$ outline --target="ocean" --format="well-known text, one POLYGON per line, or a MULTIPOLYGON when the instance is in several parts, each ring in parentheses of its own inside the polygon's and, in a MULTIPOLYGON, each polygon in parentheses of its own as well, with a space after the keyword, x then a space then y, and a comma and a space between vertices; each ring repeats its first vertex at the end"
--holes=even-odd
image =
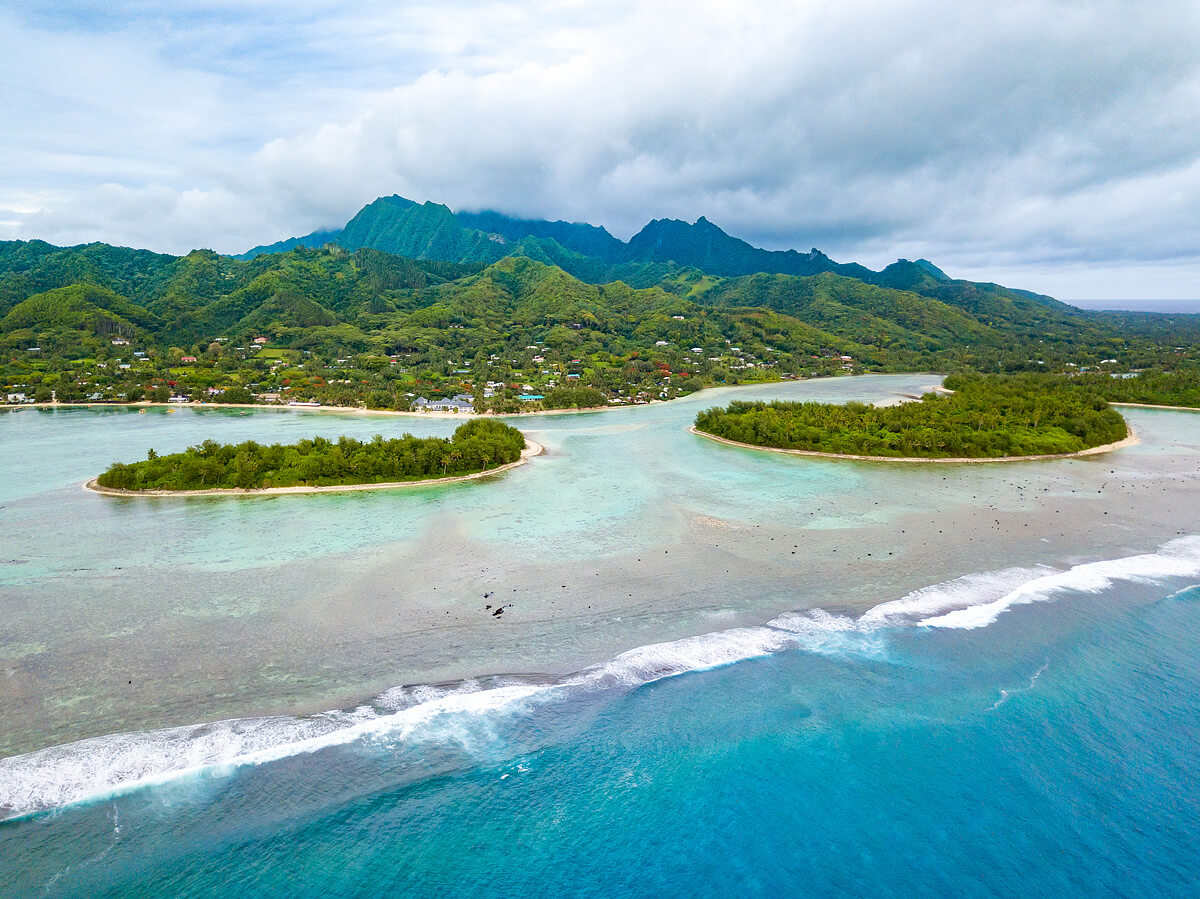
POLYGON ((0 698, 8 755, 0 761, 0 895, 778 896, 783 895, 1193 895, 1200 868, 1200 527, 1200 414, 1129 410, 1143 444, 1103 458, 1011 466, 887 467, 769 456, 717 446, 682 431, 697 408, 743 395, 891 398, 919 391, 930 375, 750 387, 644 410, 522 420, 549 454, 492 482, 439 491, 332 496, 114 502, 78 490, 97 466, 152 441, 160 452, 210 436, 386 431, 449 432, 454 422, 303 416, 64 412, 0 417, 2 460, 22 475, 0 487, 7 560, 0 586, 0 698), (512 621, 483 621, 487 585, 511 605, 512 621))
POLYGON ((1064 301, 1081 309, 1096 310, 1185 314, 1200 314, 1200 299, 1146 299, 1081 299, 1064 301))

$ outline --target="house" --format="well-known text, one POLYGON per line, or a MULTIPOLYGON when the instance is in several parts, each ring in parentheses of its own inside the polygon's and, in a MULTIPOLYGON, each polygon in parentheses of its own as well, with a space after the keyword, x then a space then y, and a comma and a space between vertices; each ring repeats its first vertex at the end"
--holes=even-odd
POLYGON ((180 361, 183 363, 194 363, 197 361, 197 357, 193 356, 183 356, 180 361))
POLYGON ((255 337, 251 342, 257 345, 262 346, 268 343, 268 337, 255 337))
POLYGON ((440 399, 430 400, 424 397, 419 397, 412 402, 413 411, 449 412, 474 412, 474 406, 471 398, 463 393, 450 399, 440 399))
POLYGON ((7 403, 24 403, 28 401, 25 393, 21 392, 15 393, 7 393, 7 403))
POLYGON ((191 400, 189 397, 181 395, 173 395, 168 398, 168 403, 187 403, 191 400))
POLYGON ((129 341, 124 338, 115 338, 111 340, 111 344, 115 346, 129 346, 129 341))

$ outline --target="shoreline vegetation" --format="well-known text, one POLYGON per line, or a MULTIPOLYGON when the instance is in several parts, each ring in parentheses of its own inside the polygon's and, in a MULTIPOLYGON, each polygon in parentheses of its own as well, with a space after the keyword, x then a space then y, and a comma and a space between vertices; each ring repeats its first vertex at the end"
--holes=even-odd
POLYGON ((335 441, 317 437, 286 446, 279 444, 264 446, 253 441, 222 445, 210 439, 181 453, 159 456, 151 449, 146 460, 130 464, 114 463, 106 472, 86 483, 84 488, 109 495, 251 495, 265 493, 307 493, 425 485, 483 477, 512 468, 543 452, 540 445, 526 440, 522 432, 499 421, 482 419, 461 424, 450 438, 419 438, 409 434, 386 441, 380 434, 367 443, 344 436, 335 441))
MULTIPOLYGON (((879 456, 787 449, 752 444, 726 439, 700 430, 694 424, 686 429, 689 433, 727 445, 754 450, 817 458, 888 463, 942 463, 965 464, 1060 460, 1101 454, 1139 444, 1140 440, 1132 426, 1128 427, 1127 436, 1119 441, 1069 453, 994 457, 911 457, 879 456)), ((1161 407, 1173 410, 1177 407, 1161 407)))
POLYGON ((527 439, 518 460, 491 469, 466 474, 420 480, 316 486, 300 485, 285 487, 257 488, 222 488, 199 490, 128 490, 104 487, 98 484, 98 479, 92 479, 83 485, 85 490, 113 497, 165 497, 285 495, 348 492, 429 486, 480 479, 508 471, 526 464, 530 459, 545 453, 545 448, 537 442, 527 439))
POLYGON ((1025 461, 1057 459, 1096 454, 1136 443, 1137 438, 1128 422, 1099 395, 1070 381, 1049 382, 1036 376, 993 376, 961 375, 947 378, 947 388, 926 394, 917 401, 888 406, 783 402, 739 402, 701 412, 688 431, 733 445, 799 455, 869 461, 950 462, 1025 461))

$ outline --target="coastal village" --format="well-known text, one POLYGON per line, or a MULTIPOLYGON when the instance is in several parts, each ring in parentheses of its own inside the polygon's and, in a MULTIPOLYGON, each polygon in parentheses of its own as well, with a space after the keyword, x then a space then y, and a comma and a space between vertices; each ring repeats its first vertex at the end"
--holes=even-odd
POLYGON ((827 356, 798 359, 771 347, 741 347, 727 340, 702 346, 682 346, 660 338, 649 352, 633 351, 620 358, 604 353, 576 355, 548 345, 530 344, 502 353, 457 356, 437 350, 391 354, 362 353, 337 355, 279 345, 266 335, 253 334, 237 339, 219 336, 188 349, 176 347, 165 350, 126 336, 111 337, 64 371, 48 362, 40 347, 27 347, 5 367, 11 380, 1 397, 9 404, 68 402, 256 403, 260 404, 361 406, 402 411, 454 413, 509 413, 553 408, 637 405, 684 396, 709 385, 773 381, 862 370, 851 356, 831 351, 827 356))
MULTIPOLYGON (((800 358, 768 346, 736 346, 729 340, 690 348, 659 338, 649 352, 633 351, 620 358, 604 353, 576 356, 547 345, 529 344, 501 354, 477 352, 472 359, 433 349, 426 352, 332 354, 280 345, 268 336, 253 334, 237 340, 221 335, 187 350, 175 346, 166 351, 132 337, 112 337, 62 371, 62 361, 48 359, 40 346, 28 347, 10 357, 0 402, 7 405, 46 403, 193 403, 363 407, 399 411, 469 414, 534 412, 546 409, 638 405, 685 396, 707 386, 765 382, 868 371, 855 357, 835 351, 800 358)), ((1054 368, 1067 373, 1103 372, 1120 379, 1138 377, 1113 357, 1087 363, 1059 362, 1054 368)))

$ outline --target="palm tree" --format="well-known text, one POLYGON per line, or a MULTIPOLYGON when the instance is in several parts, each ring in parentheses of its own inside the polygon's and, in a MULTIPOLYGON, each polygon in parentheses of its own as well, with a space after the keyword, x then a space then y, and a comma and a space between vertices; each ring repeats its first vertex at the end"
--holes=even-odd
POLYGON ((452 451, 443 456, 442 460, 444 468, 444 476, 447 472, 448 466, 451 462, 461 460, 462 458, 462 453, 456 450, 457 451, 452 451))

